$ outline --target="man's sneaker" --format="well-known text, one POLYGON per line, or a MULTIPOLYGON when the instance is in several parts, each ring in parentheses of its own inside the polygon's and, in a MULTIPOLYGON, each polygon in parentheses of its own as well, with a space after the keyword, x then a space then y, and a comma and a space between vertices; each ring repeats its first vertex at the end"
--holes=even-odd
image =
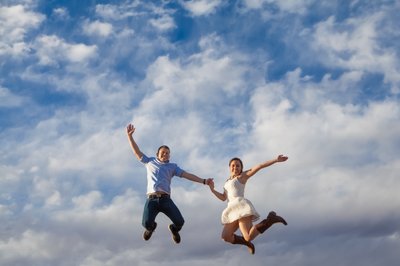
POLYGON ((157 227, 157 223, 155 223, 153 230, 150 230, 152 231, 146 229, 144 233, 143 234, 143 239, 147 241, 148 240, 151 238, 152 234, 156 228, 157 227))
POLYGON ((176 244, 180 243, 181 239, 179 232, 174 230, 173 225, 174 224, 170 224, 169 227, 170 232, 171 230, 172 236, 172 237, 174 241, 176 244))

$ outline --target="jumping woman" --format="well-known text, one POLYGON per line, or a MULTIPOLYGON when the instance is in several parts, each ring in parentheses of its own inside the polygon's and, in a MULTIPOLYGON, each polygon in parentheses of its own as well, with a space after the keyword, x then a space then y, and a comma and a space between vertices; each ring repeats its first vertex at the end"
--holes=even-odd
POLYGON ((270 227, 276 223, 281 223, 287 226, 287 222, 273 211, 268 214, 267 218, 255 225, 252 225, 254 221, 258 220, 260 216, 250 201, 244 197, 245 186, 248 180, 260 170, 279 162, 283 162, 287 160, 288 156, 279 155, 276 159, 270 160, 255 166, 248 170, 243 171, 243 164, 240 158, 232 158, 229 163, 230 171, 230 176, 225 183, 223 194, 214 189, 214 183, 212 180, 208 184, 212 193, 219 199, 223 201, 228 200, 227 206, 223 211, 221 217, 221 221, 223 225, 222 238, 225 241, 234 244, 246 245, 252 255, 255 253, 255 247, 251 241, 270 227), (242 236, 235 234, 236 230, 240 229, 242 236))

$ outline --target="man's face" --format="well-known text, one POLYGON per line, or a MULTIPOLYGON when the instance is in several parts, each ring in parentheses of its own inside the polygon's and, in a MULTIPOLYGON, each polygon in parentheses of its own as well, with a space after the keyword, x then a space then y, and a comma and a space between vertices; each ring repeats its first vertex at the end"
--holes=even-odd
POLYGON ((164 147, 160 149, 157 155, 157 157, 160 161, 164 162, 168 162, 170 158, 170 150, 168 148, 164 148, 164 147))

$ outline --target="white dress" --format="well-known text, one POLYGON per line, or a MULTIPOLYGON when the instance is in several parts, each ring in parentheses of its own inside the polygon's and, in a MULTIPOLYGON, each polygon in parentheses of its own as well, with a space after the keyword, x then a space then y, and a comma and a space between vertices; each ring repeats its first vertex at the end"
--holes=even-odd
POLYGON ((221 220, 222 224, 226 224, 231 223, 243 217, 252 216, 252 221, 258 220, 260 216, 252 204, 248 199, 244 198, 244 194, 245 184, 242 184, 237 178, 232 178, 225 182, 224 189, 227 194, 228 204, 226 208, 222 211, 221 220))

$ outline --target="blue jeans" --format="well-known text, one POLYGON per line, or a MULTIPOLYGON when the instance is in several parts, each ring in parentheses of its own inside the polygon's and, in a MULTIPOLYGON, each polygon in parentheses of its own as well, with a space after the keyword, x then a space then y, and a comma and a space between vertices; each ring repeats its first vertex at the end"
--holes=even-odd
POLYGON ((177 232, 180 231, 185 221, 179 210, 170 197, 166 198, 161 198, 147 199, 145 204, 144 209, 142 220, 142 224, 147 230, 152 231, 155 229, 155 219, 159 212, 164 213, 173 223, 173 230, 177 232))

